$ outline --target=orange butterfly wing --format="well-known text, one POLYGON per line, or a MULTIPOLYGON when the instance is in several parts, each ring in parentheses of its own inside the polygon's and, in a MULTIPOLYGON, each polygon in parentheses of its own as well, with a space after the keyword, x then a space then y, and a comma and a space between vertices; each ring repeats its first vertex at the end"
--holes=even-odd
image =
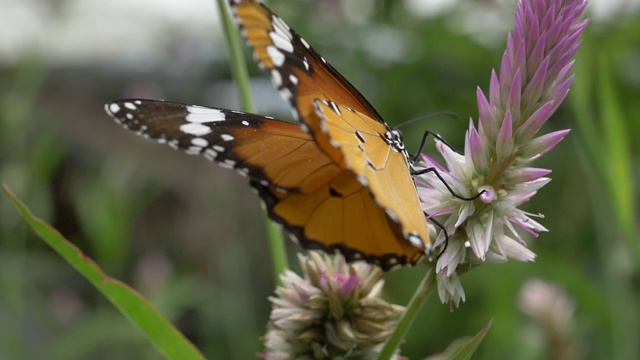
POLYGON ((235 111, 182 104, 164 101, 131 99, 113 102, 105 106, 107 113, 127 129, 145 137, 153 139, 177 149, 182 149, 189 154, 200 154, 226 168, 234 168, 242 175, 262 183, 277 187, 282 191, 299 192, 312 192, 324 185, 327 180, 337 175, 341 170, 332 160, 320 151, 311 137, 299 125, 262 116, 235 111))
POLYGON ((106 105, 107 113, 129 130, 194 155, 202 155, 228 168, 234 168, 249 179, 265 201, 271 218, 283 226, 306 248, 330 251, 339 250, 350 261, 362 259, 380 265, 385 271, 397 265, 416 263, 423 255, 423 250, 398 237, 401 232, 396 222, 392 221, 376 203, 369 190, 362 186, 353 172, 342 169, 317 146, 310 135, 298 125, 262 116, 234 111, 152 100, 121 100, 106 105))
MULTIPOLYGON (((310 130, 312 134, 320 134, 320 120, 315 111, 314 100, 319 99, 332 100, 356 110, 381 123, 382 119, 368 101, 336 70, 311 48, 307 42, 302 38, 279 17, 257 0, 241 0, 239 1, 230 1, 231 8, 242 29, 243 35, 251 47, 260 66, 269 72, 274 85, 283 97, 291 104, 295 117, 300 119, 310 130)), ((343 166, 342 155, 336 148, 330 145, 329 139, 323 136, 318 136, 315 142, 337 162, 343 166)))
POLYGON ((394 132, 389 130, 385 125, 374 121, 367 116, 347 107, 323 100, 316 102, 317 111, 322 121, 321 128, 331 141, 344 155, 346 164, 373 193, 377 203, 384 208, 389 217, 401 225, 402 235, 415 246, 424 247, 429 251, 430 245, 427 226, 424 218, 420 201, 412 176, 408 170, 410 165, 398 134, 394 140, 394 132))

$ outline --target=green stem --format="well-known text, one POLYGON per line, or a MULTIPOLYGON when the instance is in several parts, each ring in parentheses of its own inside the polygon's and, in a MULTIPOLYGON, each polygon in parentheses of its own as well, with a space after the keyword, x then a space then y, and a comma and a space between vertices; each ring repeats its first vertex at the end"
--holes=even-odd
MULTIPOLYGON (((254 113, 255 109, 250 90, 248 73, 241 46, 241 41, 233 21, 228 11, 224 0, 217 0, 223 25, 224 32, 230 53, 232 73, 237 85, 243 111, 254 113)), ((282 233, 278 227, 270 221, 265 214, 265 221, 273 265, 275 282, 280 283, 279 275, 288 267, 287 262, 286 251, 282 233)))
POLYGON ((416 290, 397 326, 390 338, 382 350, 377 360, 386 360, 391 358, 405 336, 423 305, 429 294, 436 286, 435 268, 431 267, 416 290))

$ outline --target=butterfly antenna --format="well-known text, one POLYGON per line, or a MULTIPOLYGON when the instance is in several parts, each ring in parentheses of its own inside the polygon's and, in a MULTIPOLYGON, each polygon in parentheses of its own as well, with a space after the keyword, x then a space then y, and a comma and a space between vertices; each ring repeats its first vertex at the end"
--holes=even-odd
MULTIPOLYGON (((394 127, 397 130, 402 127, 419 121, 424 120, 435 117, 442 116, 448 116, 452 117, 457 120, 460 120, 460 116, 456 113, 449 111, 444 110, 421 116, 408 120, 394 127)), ((417 161, 426 143, 429 134, 442 142, 448 147, 458 154, 463 154, 456 149, 441 137, 437 134, 431 131, 427 130, 423 134, 419 148, 411 158, 413 162, 417 161)))
POLYGON ((394 127, 396 130, 407 125, 414 123, 418 121, 429 119, 434 117, 443 116, 450 116, 456 119, 456 120, 460 120, 460 116, 458 114, 451 111, 443 110, 445 111, 439 111, 424 115, 419 116, 406 121, 395 126, 394 127))
POLYGON ((446 250, 448 246, 449 240, 449 236, 447 231, 443 225, 439 222, 433 218, 430 218, 430 216, 427 212, 423 211, 424 214, 427 218, 430 221, 439 228, 441 229, 445 236, 445 240, 444 247, 437 256, 436 259, 437 260, 441 257, 446 250))
POLYGON ((426 130, 423 135, 422 138, 420 145, 417 152, 411 158, 412 162, 416 162, 419 158, 422 151, 426 143, 426 141, 429 135, 433 136, 434 137, 439 140, 453 151, 461 155, 464 155, 460 151, 456 149, 439 135, 429 130, 426 130))

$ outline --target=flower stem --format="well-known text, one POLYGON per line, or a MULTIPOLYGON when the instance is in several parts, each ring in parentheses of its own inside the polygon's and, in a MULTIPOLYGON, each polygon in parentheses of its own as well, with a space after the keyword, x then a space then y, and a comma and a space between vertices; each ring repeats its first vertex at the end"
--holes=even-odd
MULTIPOLYGON (((230 53, 232 74, 237 85, 243 111, 254 113, 255 109, 250 90, 248 73, 241 46, 241 42, 235 25, 230 15, 224 0, 217 0, 225 36, 230 53)), ((265 213, 265 222, 273 266, 275 282, 280 284, 280 275, 288 266, 284 241, 282 233, 278 227, 270 221, 265 213)))
POLYGON ((390 359, 393 355, 408 331, 425 301, 430 293, 436 287, 436 278, 434 268, 430 268, 415 292, 397 326, 382 350, 378 358, 380 360, 385 360, 390 359))

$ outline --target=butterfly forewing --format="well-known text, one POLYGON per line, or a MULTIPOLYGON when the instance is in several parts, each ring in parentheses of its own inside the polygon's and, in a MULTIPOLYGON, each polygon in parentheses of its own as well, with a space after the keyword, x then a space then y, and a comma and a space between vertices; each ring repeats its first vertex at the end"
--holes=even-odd
MULTIPOLYGON (((231 0, 230 5, 237 21, 240 25, 244 36, 251 47, 261 67, 268 71, 274 85, 285 99, 290 102, 295 115, 307 125, 312 133, 319 131, 320 122, 314 107, 314 99, 323 99, 332 100, 365 114, 376 121, 382 122, 381 118, 370 104, 356 89, 303 39, 280 18, 261 3, 254 0, 245 0, 235 1, 231 0)), ((341 154, 324 139, 318 139, 319 146, 340 164, 341 154)))
POLYGON ((394 221, 398 222, 402 229, 403 236, 416 246, 423 246, 430 250, 428 231, 415 185, 409 171, 409 163, 405 152, 401 149, 396 147, 385 137, 391 131, 385 125, 372 121, 367 116, 347 107, 326 101, 316 101, 317 110, 322 122, 323 136, 327 136, 331 141, 344 154, 346 166, 359 176, 359 180, 369 188, 376 201, 394 221))
POLYGON ((316 146, 311 136, 298 125, 263 116, 222 109, 195 106, 171 102, 135 99, 115 101, 105 106, 108 113, 126 128, 141 135, 183 150, 189 154, 201 154, 210 160, 218 162, 221 166, 238 170, 241 174, 263 183, 288 191, 313 191, 340 171, 339 167, 316 146))

